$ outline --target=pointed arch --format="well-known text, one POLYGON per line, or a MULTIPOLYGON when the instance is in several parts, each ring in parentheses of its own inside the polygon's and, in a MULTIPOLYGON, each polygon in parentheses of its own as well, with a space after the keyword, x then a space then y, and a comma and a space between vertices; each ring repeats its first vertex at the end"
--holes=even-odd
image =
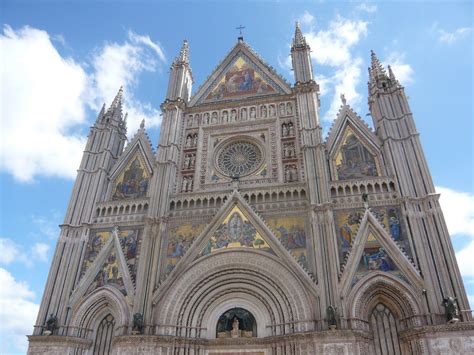
POLYGON ((94 291, 87 297, 76 303, 73 307, 71 322, 71 326, 76 328, 78 331, 82 331, 88 334, 88 338, 93 339, 99 323, 109 314, 113 316, 115 323, 114 335, 123 334, 130 321, 130 309, 123 294, 113 287, 105 286, 94 291))

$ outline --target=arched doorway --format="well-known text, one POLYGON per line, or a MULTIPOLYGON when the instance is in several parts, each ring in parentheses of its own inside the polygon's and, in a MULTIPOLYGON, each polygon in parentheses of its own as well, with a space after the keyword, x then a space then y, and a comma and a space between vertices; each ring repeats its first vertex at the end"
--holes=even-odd
POLYGON ((253 315, 248 311, 242 308, 233 308, 228 310, 219 317, 216 328, 216 338, 227 338, 250 337, 257 337, 257 326, 256 321, 253 315))
POLYGON ((115 325, 115 319, 109 312, 102 320, 99 324, 96 330, 93 351, 93 355, 106 355, 111 353, 111 344, 114 333, 115 325))
POLYGON ((374 347, 377 355, 395 355, 402 354, 398 333, 398 322, 391 310, 382 303, 378 303, 372 311, 369 320, 372 331, 374 335, 374 347))

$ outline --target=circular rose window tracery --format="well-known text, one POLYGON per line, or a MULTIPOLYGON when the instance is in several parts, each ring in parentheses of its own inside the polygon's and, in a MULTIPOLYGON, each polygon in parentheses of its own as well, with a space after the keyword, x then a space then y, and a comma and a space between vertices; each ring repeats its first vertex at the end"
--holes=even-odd
POLYGON ((218 155, 216 164, 219 171, 226 176, 237 177, 248 175, 256 171, 262 163, 262 154, 257 145, 249 142, 236 142, 228 145, 223 148, 218 155))

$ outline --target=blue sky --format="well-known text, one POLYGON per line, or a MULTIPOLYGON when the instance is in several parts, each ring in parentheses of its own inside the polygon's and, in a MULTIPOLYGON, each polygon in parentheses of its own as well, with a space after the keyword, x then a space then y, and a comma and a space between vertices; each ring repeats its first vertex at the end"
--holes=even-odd
POLYGON ((124 85, 131 137, 144 117, 152 141, 156 148, 160 123, 159 108, 166 91, 169 65, 178 52, 184 38, 189 40, 195 91, 235 44, 238 34, 237 25, 245 25, 244 36, 248 44, 292 84, 293 79, 289 64, 289 52, 295 21, 299 20, 312 50, 314 72, 321 87, 321 114, 323 126, 327 133, 340 105, 339 95, 344 92, 349 104, 367 120, 367 69, 372 48, 384 64, 391 64, 395 74, 405 87, 437 190, 442 193, 441 201, 470 299, 474 303, 474 257, 473 115, 472 96, 473 10, 471 2, 284 2, 142 2, 4 1, 0 1, 1 35, 1 107, 0 178, 1 210, 0 245, 0 353, 24 353, 26 348, 25 334, 32 330, 59 231, 89 128, 103 102, 109 104, 120 86, 124 85))

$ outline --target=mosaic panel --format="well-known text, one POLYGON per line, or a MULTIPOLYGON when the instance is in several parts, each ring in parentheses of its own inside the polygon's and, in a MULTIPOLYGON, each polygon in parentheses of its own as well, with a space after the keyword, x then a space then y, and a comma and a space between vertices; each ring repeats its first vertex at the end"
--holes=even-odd
POLYGON ((378 163, 376 157, 363 145, 350 128, 347 128, 344 134, 344 136, 339 149, 334 159, 334 161, 336 168, 338 180, 356 179, 371 176, 380 176, 379 172, 378 163))
MULTIPOLYGON (((334 214, 339 254, 340 263, 342 263, 346 257, 355 238, 359 227, 359 224, 364 213, 364 209, 352 209, 350 210, 344 210, 336 211, 334 214)), ((381 225, 387 230, 388 230, 391 236, 405 252, 407 255, 411 257, 411 252, 410 245, 408 240, 405 226, 402 222, 400 209, 396 207, 381 207, 371 209, 372 213, 376 216, 381 225)), ((369 242, 374 241, 370 238, 374 237, 369 235, 369 242)))
MULTIPOLYGON (((135 281, 138 262, 138 253, 142 229, 138 228, 133 229, 119 230, 118 238, 127 263, 128 268, 133 281, 135 281)), ((87 270, 92 264, 103 247, 112 235, 111 230, 99 230, 97 231, 91 231, 87 245, 81 273, 83 276, 87 270)))
POLYGON ((271 218, 267 220, 268 225, 272 228, 276 236, 280 241, 304 267, 308 268, 307 255, 305 225, 305 219, 300 217, 281 217, 277 218, 271 218))
POLYGON ((205 226, 205 224, 200 224, 196 223, 194 224, 185 224, 173 227, 170 228, 168 239, 167 254, 166 269, 165 273, 167 274, 172 271, 175 266, 188 249, 196 237, 201 233, 205 226))
POLYGON ((252 64, 239 56, 230 69, 224 74, 205 99, 207 101, 214 101, 252 96, 255 95, 263 95, 276 93, 276 90, 257 72, 252 64))
POLYGON ((200 254, 202 256, 210 254, 220 249, 243 248, 252 248, 273 253, 272 250, 265 240, 251 223, 237 206, 235 206, 210 238, 207 244, 200 254))
POLYGON ((125 295, 127 295, 122 273, 121 274, 118 258, 114 249, 108 256, 102 267, 99 271, 91 284, 85 293, 89 293, 96 289, 105 285, 110 285, 117 288, 121 292, 125 295))
POLYGON ((130 162, 115 180, 113 189, 112 198, 114 200, 145 197, 147 192, 150 176, 145 166, 145 164, 140 154, 137 153, 130 161, 130 162))

